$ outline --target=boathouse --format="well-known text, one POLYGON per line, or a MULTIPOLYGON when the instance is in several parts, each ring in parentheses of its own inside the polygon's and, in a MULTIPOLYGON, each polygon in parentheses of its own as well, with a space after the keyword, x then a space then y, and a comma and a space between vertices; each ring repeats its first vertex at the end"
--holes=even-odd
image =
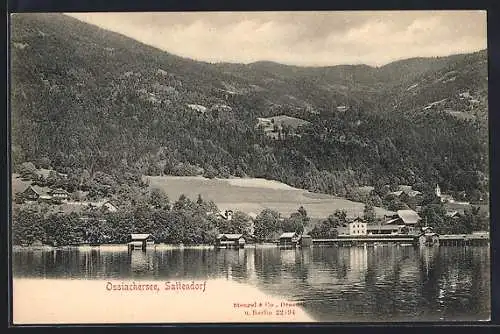
POLYGON ((216 239, 216 247, 221 248, 244 248, 246 241, 243 235, 244 234, 219 234, 216 239))
POLYGON ((129 238, 130 240, 128 244, 129 249, 134 250, 144 250, 149 247, 154 246, 154 237, 150 234, 131 234, 129 238))
POLYGON ((282 246, 296 246, 300 238, 299 234, 295 232, 286 232, 279 236, 279 245, 282 246))
POLYGON ((418 240, 420 246, 432 246, 439 245, 439 235, 433 231, 432 227, 423 227, 422 230, 421 234, 419 235, 418 240))

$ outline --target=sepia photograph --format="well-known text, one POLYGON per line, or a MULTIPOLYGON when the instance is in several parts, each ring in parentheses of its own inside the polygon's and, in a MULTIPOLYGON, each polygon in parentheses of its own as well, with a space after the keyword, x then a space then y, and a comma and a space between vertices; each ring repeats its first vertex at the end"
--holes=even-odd
POLYGON ((491 320, 490 191, 488 111, 488 64, 486 11, 461 10, 401 11, 129 12, 17 13, 10 15, 9 58, 10 101, 11 283, 13 325, 84 324, 282 323, 394 323, 487 321, 491 320))

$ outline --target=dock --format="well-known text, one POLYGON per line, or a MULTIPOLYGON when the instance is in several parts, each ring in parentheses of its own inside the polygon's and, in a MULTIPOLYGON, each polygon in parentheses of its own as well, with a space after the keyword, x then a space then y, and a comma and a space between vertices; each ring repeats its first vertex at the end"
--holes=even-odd
MULTIPOLYGON (((331 245, 348 246, 368 244, 381 243, 412 244, 417 245, 419 244, 418 235, 394 235, 378 236, 369 235, 365 236, 360 236, 342 237, 327 239, 312 239, 312 245, 331 245)), ((456 235, 439 235, 439 244, 445 246, 473 246, 488 245, 490 241, 489 235, 481 234, 458 234, 456 235)))
POLYGON ((489 245, 490 240, 488 235, 480 234, 461 234, 457 235, 439 235, 439 241, 440 245, 451 246, 459 245, 474 246, 479 245, 489 245))
POLYGON ((367 244, 382 243, 400 243, 398 244, 406 243, 415 244, 415 236, 406 236, 402 235, 400 236, 393 236, 375 237, 367 236, 347 237, 327 239, 313 239, 312 242, 313 245, 338 245, 342 246, 357 245, 367 244))

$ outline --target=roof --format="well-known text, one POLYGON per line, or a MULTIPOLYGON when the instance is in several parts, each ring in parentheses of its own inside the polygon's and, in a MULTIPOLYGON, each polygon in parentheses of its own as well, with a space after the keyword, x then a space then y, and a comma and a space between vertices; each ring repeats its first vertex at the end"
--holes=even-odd
POLYGON ((279 238, 292 238, 296 236, 297 235, 296 232, 286 232, 282 234, 281 234, 279 238))
POLYGON ((390 192, 389 194, 394 195, 399 197, 400 196, 404 193, 409 196, 412 197, 414 197, 421 194, 421 192, 419 191, 408 189, 402 189, 404 190, 399 190, 394 192, 390 192))
POLYGON ((148 234, 132 234, 130 235, 133 240, 143 240, 148 238, 152 235, 148 234))
POLYGON ((389 194, 397 196, 402 196, 400 195, 404 192, 401 190, 400 191, 390 192, 389 194))
POLYGON ((408 191, 407 193, 410 197, 414 197, 418 195, 419 195, 423 194, 419 191, 413 190, 408 191))
POLYGON ((47 188, 43 188, 39 186, 35 185, 30 185, 26 187, 22 192, 24 192, 30 189, 36 193, 36 194, 41 195, 45 195, 47 194, 49 189, 47 188))
POLYGON ((420 216, 415 211, 411 210, 398 210, 397 212, 398 216, 402 219, 405 224, 415 224, 420 220, 420 216))
POLYGON ((368 194, 375 189, 373 186, 360 186, 359 188, 358 186, 358 191, 365 194, 368 194))
POLYGON ((68 192, 66 190, 59 188, 58 189, 50 190, 50 193, 63 193, 68 194, 68 192))
POLYGON ((402 219, 398 217, 399 218, 395 218, 385 222, 384 224, 387 225, 394 225, 394 223, 402 219))
POLYGON ((223 238, 233 240, 239 239, 243 237, 243 234, 219 234, 217 237, 217 239, 221 239, 223 238))
POLYGON ((410 185, 399 185, 398 188, 399 190, 404 191, 410 191, 412 190, 412 186, 410 185))

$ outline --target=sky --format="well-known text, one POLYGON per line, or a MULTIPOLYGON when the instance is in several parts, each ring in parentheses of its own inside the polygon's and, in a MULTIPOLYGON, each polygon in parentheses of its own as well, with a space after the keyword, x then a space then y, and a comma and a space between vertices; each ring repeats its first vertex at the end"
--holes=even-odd
POLYGON ((396 60, 414 57, 431 57, 473 52, 487 48, 486 11, 332 11, 328 12, 195 12, 71 13, 67 14, 80 20, 128 36, 141 42, 180 56, 208 62, 250 63, 263 60, 302 66, 326 66, 342 64, 365 64, 373 66, 380 66, 396 60))

